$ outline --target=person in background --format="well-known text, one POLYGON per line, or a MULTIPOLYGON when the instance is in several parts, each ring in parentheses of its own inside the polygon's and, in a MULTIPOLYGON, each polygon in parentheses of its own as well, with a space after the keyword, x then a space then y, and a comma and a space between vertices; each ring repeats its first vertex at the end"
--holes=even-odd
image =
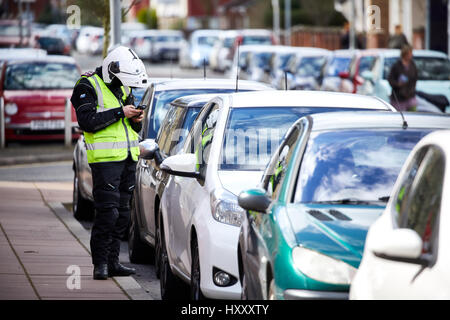
POLYGON ((408 41, 406 37, 403 32, 402 27, 401 25, 396 25, 395 28, 395 33, 394 35, 390 37, 388 46, 392 49, 402 49, 405 45, 409 45, 408 41))
POLYGON ((390 99, 391 104, 398 110, 403 111, 415 111, 417 106, 416 93, 416 84, 418 76, 417 68, 413 60, 412 47, 406 44, 401 51, 401 57, 393 65, 388 76, 388 81, 392 89, 392 93, 390 99))

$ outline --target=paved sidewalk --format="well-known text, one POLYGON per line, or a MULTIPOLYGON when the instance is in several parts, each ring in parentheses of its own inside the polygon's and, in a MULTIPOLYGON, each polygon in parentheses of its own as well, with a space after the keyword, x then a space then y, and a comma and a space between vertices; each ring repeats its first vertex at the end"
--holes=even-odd
POLYGON ((131 298, 112 278, 105 281, 97 281, 92 279, 93 268, 90 255, 86 248, 72 233, 51 208, 50 204, 68 202, 72 192, 70 184, 64 183, 16 182, 0 182, 0 300, 11 299, 80 299, 125 300, 131 298), (75 270, 80 270, 80 289, 73 288, 76 281, 71 281, 73 272, 66 273, 70 266, 74 266, 75 270))

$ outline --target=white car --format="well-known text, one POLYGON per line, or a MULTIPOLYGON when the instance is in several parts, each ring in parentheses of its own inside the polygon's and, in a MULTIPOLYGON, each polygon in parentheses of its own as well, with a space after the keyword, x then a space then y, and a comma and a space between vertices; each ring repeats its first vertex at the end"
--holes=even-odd
POLYGON ((190 36, 189 41, 182 41, 182 42, 179 54, 179 61, 180 67, 189 68, 198 68, 202 67, 204 63, 207 65, 209 64, 209 60, 210 54, 215 43, 221 30, 205 29, 194 31, 190 36))
POLYGON ((259 182, 271 155, 290 126, 301 117, 312 113, 349 110, 396 110, 392 107, 379 99, 347 94, 300 91, 260 91, 256 93, 236 93, 217 96, 205 105, 193 125, 182 151, 178 154, 167 158, 160 165, 162 170, 172 175, 168 181, 160 203, 161 220, 160 229, 162 253, 161 258, 161 286, 162 296, 171 296, 170 291, 175 292, 180 291, 177 284, 179 279, 191 284, 191 298, 196 299, 204 296, 217 299, 239 299, 241 295, 237 252, 240 227, 244 212, 237 203, 237 197, 241 191, 254 186, 259 182))
MULTIPOLYGON (((413 58, 418 70, 418 80, 416 84, 416 90, 429 94, 441 94, 445 96, 450 100, 450 59, 445 53, 429 50, 413 50, 413 58)), ((357 93, 376 96, 386 101, 390 101, 390 97, 392 90, 390 85, 387 79, 392 65, 400 58, 400 50, 396 49, 373 49, 364 51, 364 57, 368 59, 372 57, 375 61, 370 69, 366 70, 361 73, 361 77, 365 80, 362 86, 359 86, 357 93)), ((445 112, 450 113, 450 106, 445 112)))
POLYGON ((391 193, 389 202, 383 214, 370 228, 366 240, 362 261, 350 288, 350 299, 450 299, 450 259, 449 252, 450 240, 448 230, 450 223, 449 217, 450 203, 450 165, 448 160, 450 156, 450 131, 445 130, 432 133, 423 138, 414 148, 406 161, 391 193))
POLYGON ((340 74, 349 72, 352 64, 358 54, 359 50, 344 49, 342 50, 335 50, 330 57, 324 69, 323 77, 320 90, 325 91, 345 92, 350 93, 353 91, 353 82, 347 79, 342 80, 340 74))
POLYGON ((76 41, 76 48, 78 52, 82 54, 86 54, 90 52, 90 49, 92 45, 92 39, 93 37, 103 35, 103 28, 88 26, 84 26, 86 27, 82 27, 76 41))

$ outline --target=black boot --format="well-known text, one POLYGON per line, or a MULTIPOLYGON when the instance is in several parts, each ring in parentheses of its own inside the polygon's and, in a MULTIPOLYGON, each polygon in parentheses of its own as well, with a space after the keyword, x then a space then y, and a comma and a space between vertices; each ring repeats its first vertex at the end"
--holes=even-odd
POLYGON ((118 262, 113 264, 108 265, 108 273, 109 277, 120 276, 129 276, 136 273, 136 270, 133 268, 131 268, 124 266, 118 262))
POLYGON ((94 265, 93 279, 96 280, 107 280, 108 276, 108 266, 109 265, 105 264, 94 265))

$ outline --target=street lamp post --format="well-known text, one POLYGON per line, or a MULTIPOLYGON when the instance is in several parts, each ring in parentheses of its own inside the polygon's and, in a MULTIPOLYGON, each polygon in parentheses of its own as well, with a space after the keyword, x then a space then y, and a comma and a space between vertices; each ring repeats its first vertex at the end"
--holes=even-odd
POLYGON ((111 32, 111 42, 112 46, 116 45, 121 43, 121 7, 120 0, 110 0, 110 10, 111 32))
POLYGON ((279 41, 280 37, 280 13, 279 0, 272 0, 273 14, 273 28, 277 41, 279 41))

